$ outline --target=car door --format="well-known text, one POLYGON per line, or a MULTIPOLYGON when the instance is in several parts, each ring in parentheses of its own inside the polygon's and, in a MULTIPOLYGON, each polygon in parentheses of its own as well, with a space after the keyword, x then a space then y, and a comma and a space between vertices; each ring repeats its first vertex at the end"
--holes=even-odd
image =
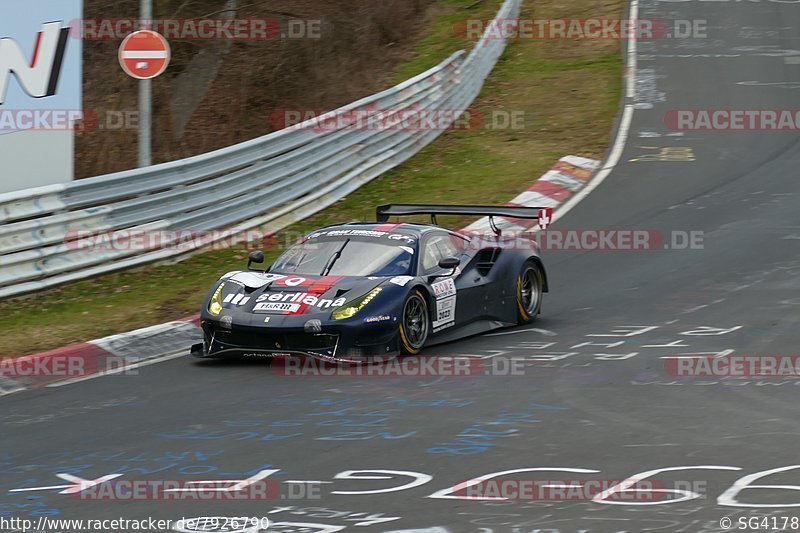
POLYGON ((474 320, 480 315, 482 292, 482 284, 476 284, 469 279, 462 276, 460 267, 454 276, 445 276, 449 273, 438 266, 439 260, 449 257, 456 257, 464 261, 468 241, 459 235, 444 231, 436 231, 426 236, 422 243, 421 249, 419 271, 421 275, 429 279, 433 276, 443 276, 430 280, 434 303, 432 311, 432 328, 434 333, 451 327, 457 324, 461 325, 474 320))

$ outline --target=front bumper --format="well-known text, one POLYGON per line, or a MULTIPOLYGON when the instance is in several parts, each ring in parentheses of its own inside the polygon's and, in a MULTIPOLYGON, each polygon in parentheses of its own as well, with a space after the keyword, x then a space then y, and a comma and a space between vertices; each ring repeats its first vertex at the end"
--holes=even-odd
POLYGON ((308 331, 307 326, 285 327, 256 327, 232 324, 224 325, 218 321, 205 319, 201 321, 204 343, 192 346, 191 355, 201 358, 219 358, 232 357, 273 359, 300 356, 307 356, 326 361, 350 363, 361 363, 377 357, 395 356, 399 353, 396 324, 392 322, 378 325, 354 321, 335 325, 320 324, 319 331, 308 331))

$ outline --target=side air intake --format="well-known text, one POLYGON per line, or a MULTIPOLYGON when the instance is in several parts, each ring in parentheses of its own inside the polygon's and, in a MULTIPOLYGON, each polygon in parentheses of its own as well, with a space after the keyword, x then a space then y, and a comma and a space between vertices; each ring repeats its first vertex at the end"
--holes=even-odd
POLYGON ((476 256, 476 267, 479 273, 483 276, 488 275, 491 270, 495 265, 502 250, 499 248, 493 248, 489 249, 480 250, 476 256))

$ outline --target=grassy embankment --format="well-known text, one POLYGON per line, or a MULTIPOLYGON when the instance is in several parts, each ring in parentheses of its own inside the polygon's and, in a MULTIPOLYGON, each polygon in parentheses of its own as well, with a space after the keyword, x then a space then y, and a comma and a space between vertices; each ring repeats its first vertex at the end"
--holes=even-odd
MULTIPOLYGON (((561 156, 572 154, 600 158, 606 149, 620 97, 623 65, 618 41, 513 40, 473 107, 488 115, 495 110, 524 111, 528 119, 523 129, 478 129, 448 132, 407 164, 375 180, 323 212, 288 228, 283 235, 293 236, 327 224, 372 218, 376 204, 391 202, 504 203, 526 188, 561 156)), ((0 303, 3 331, 0 341, 0 354, 16 355, 40 351, 195 314, 207 289, 222 272, 243 267, 248 250, 244 247, 198 254, 178 264, 149 267, 73 284, 46 293, 0 303)), ((453 51, 470 45, 454 34, 453 25, 466 18, 490 18, 500 4, 499 0, 442 0, 410 59, 395 73, 398 82, 436 64, 453 51)), ((539 0, 525 2, 522 18, 567 18, 622 17, 624 0, 539 0)))

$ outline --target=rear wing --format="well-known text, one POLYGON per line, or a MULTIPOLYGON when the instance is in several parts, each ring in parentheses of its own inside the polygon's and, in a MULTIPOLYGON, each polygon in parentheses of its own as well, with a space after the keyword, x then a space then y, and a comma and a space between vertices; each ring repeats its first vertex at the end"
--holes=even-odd
POLYGON ((431 215, 432 224, 437 224, 436 215, 460 215, 489 217, 492 228, 495 233, 500 234, 499 230, 494 223, 493 218, 498 216, 512 218, 538 220, 541 228, 545 230, 552 220, 553 209, 544 207, 489 206, 461 205, 434 205, 412 204, 387 204, 376 207, 376 218, 378 222, 387 222, 391 216, 431 215))

